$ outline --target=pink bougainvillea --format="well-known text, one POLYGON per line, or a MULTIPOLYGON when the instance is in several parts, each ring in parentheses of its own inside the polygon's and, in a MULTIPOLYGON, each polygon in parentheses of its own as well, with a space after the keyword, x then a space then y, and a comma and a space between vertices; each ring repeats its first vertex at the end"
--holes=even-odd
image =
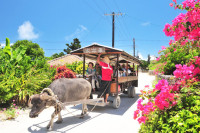
MULTIPOLYGON (((180 14, 173 20, 171 26, 170 24, 166 24, 164 30, 166 36, 170 36, 170 37, 174 36, 174 40, 177 41, 182 41, 182 45, 186 45, 184 44, 188 41, 187 39, 195 41, 195 40, 199 40, 200 33, 200 29, 199 25, 200 21, 200 10, 198 6, 194 6, 197 5, 199 5, 199 0, 185 0, 182 4, 184 5, 180 6, 182 5, 177 5, 175 1, 175 7, 179 7, 180 8, 189 10, 184 14, 182 13, 180 14)), ((172 4, 169 5, 173 6, 172 4)))
MULTIPOLYGON (((165 111, 169 109, 177 104, 178 95, 180 92, 181 88, 185 87, 192 85, 196 82, 200 82, 200 57, 195 55, 190 57, 189 57, 187 62, 174 64, 176 69, 173 73, 175 77, 175 84, 170 85, 166 80, 159 80, 154 89, 147 91, 141 91, 142 93, 141 97, 144 98, 138 100, 137 109, 134 113, 134 119, 137 119, 139 123, 145 123, 146 119, 147 121, 151 115, 151 113, 157 110, 161 111, 165 111), (142 99, 147 98, 148 100, 146 103, 142 99)), ((164 31, 166 36, 174 37, 174 41, 170 39, 169 44, 172 49, 162 46, 162 51, 159 51, 159 54, 164 51, 167 51, 164 56, 159 56, 156 60, 158 61, 163 59, 161 58, 167 58, 171 53, 175 52, 176 53, 181 51, 178 48, 188 47, 192 49, 199 48, 200 46, 199 39, 200 41, 200 0, 185 0, 182 5, 178 5, 176 0, 171 0, 175 3, 170 3, 170 6, 174 6, 175 8, 184 9, 188 12, 179 14, 172 22, 172 24, 166 24, 163 31, 164 31)), ((156 73, 159 72, 163 73, 163 69, 162 71, 163 66, 167 64, 166 59, 165 62, 159 64, 155 71, 156 73)))
POLYGON ((174 75, 175 77, 183 80, 187 80, 191 79, 194 81, 192 82, 199 81, 200 71, 200 57, 196 56, 193 62, 192 60, 189 64, 191 65, 190 66, 178 64, 176 66, 176 70, 174 71, 174 75))
POLYGON ((147 119, 146 115, 147 115, 151 112, 155 110, 155 108, 154 103, 153 103, 149 101, 148 103, 144 104, 142 104, 143 100, 141 99, 138 100, 137 109, 134 113, 134 119, 137 119, 138 117, 138 122, 141 123, 145 123, 146 118, 147 119), (141 112, 142 116, 140 118, 139 115, 141 112))
POLYGON ((169 91, 163 91, 159 93, 155 98, 155 105, 161 110, 167 109, 171 106, 177 105, 176 104, 176 102, 174 93, 170 93, 169 91))

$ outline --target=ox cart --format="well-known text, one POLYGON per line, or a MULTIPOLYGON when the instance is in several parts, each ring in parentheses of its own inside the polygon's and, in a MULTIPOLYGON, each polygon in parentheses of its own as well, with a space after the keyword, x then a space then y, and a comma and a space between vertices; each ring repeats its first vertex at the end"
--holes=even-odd
MULTIPOLYGON (((113 68, 113 74, 110 91, 111 96, 108 98, 112 99, 107 103, 105 103, 103 98, 88 99, 86 103, 90 105, 103 106, 111 105, 115 108, 119 108, 120 104, 120 98, 119 94, 123 93, 128 94, 128 97, 134 98, 136 94, 135 91, 135 87, 139 86, 138 85, 138 66, 141 62, 135 57, 132 56, 124 51, 119 49, 113 48, 98 44, 94 44, 90 45, 83 48, 78 49, 71 52, 71 54, 76 55, 83 57, 83 76, 85 79, 85 67, 86 59, 89 59, 95 63, 99 53, 101 53, 101 58, 102 58, 106 55, 108 56, 110 60, 110 64, 113 68), (124 75, 126 76, 121 77, 119 76, 120 72, 120 64, 121 64, 127 65, 125 66, 132 65, 131 71, 131 75, 130 72, 128 75, 128 70, 124 75), (134 67, 137 66, 136 68, 134 67)), ((94 91, 96 92, 92 92, 92 95, 98 95, 99 91, 94 91)), ((126 66, 126 69, 127 71, 127 67, 126 66)))

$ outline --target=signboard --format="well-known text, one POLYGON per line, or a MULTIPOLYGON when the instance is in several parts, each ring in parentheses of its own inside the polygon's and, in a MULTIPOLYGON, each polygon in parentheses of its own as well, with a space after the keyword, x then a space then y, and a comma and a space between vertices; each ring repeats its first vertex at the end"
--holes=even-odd
POLYGON ((105 53, 105 48, 99 47, 92 47, 90 48, 85 48, 83 49, 83 53, 105 53))

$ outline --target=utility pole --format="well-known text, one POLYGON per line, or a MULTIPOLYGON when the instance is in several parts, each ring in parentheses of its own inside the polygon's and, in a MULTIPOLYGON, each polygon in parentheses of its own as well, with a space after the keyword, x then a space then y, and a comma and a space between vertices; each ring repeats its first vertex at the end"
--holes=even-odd
POLYGON ((115 27, 115 16, 117 16, 121 15, 122 17, 122 13, 115 14, 114 12, 111 14, 103 14, 106 16, 112 16, 112 46, 114 49, 114 41, 115 27))
POLYGON ((133 55, 135 58, 135 38, 133 38, 133 55))

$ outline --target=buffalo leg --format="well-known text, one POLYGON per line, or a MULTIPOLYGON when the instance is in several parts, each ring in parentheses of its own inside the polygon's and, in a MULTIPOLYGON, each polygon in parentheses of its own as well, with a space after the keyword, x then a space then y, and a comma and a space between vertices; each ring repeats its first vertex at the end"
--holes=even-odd
POLYGON ((81 117, 82 119, 87 112, 88 111, 87 104, 83 103, 85 104, 82 104, 82 110, 81 117))
POLYGON ((58 124, 62 123, 63 120, 61 114, 61 110, 58 114, 58 120, 55 122, 58 124))
POLYGON ((53 126, 53 122, 56 115, 58 115, 58 122, 56 123, 61 123, 62 121, 61 113, 59 112, 61 112, 61 108, 56 105, 55 108, 55 110, 51 116, 51 119, 47 127, 47 129, 52 130, 53 126))
POLYGON ((48 125, 47 124, 47 129, 52 130, 53 126, 53 122, 56 115, 56 111, 55 110, 51 116, 51 119, 48 125))

